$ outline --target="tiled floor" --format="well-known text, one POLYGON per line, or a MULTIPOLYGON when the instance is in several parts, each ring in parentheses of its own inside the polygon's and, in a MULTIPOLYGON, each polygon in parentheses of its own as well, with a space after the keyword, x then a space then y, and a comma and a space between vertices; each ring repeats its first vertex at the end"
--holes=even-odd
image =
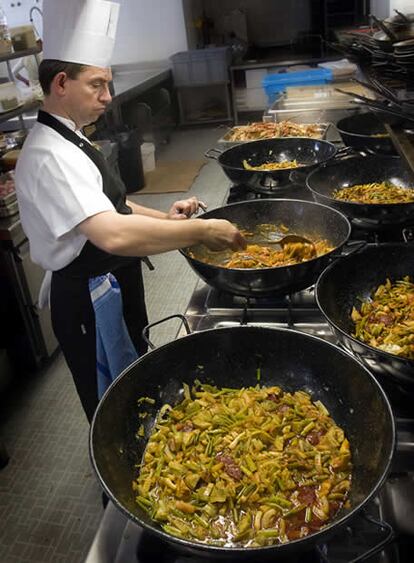
MULTIPOLYGON (((47 369, 23 382, 5 397, 0 397, 0 434, 6 443, 11 457, 9 465, 0 472, 0 563, 81 563, 85 558, 102 514, 100 489, 91 468, 88 455, 88 425, 82 411, 68 370, 62 357, 58 355, 47 369)), ((157 270, 151 272, 144 270, 147 303, 150 319, 157 320, 171 314, 184 311, 197 280, 182 256, 175 251, 152 258, 157 270)), ((171 142, 160 155, 160 159, 199 158, 222 134, 219 130, 201 129, 176 132, 171 142)), ((210 162, 204 166, 189 195, 196 195, 208 202, 210 209, 222 204, 228 182, 216 163, 210 162)), ((183 198, 184 194, 131 196, 139 203, 166 210, 174 200, 183 198)), ((173 338, 178 327, 173 322, 154 330, 152 340, 158 345, 173 338)))

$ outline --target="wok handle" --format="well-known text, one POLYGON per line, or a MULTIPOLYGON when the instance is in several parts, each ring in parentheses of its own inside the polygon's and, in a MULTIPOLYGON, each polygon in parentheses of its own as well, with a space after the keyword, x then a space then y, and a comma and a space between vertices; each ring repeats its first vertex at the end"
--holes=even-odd
MULTIPOLYGON (((395 536, 393 528, 386 522, 377 520, 365 512, 361 512, 361 517, 374 527, 382 530, 387 533, 384 538, 377 544, 352 560, 349 560, 349 563, 358 563, 369 560, 375 555, 381 552, 386 546, 392 542, 395 536)), ((323 548, 317 545, 316 549, 318 552, 320 559, 325 563, 331 563, 329 557, 323 552, 323 548)))
POLYGON ((223 150, 221 150, 215 147, 208 149, 204 154, 205 157, 208 158, 217 160, 220 155, 225 151, 223 150))
POLYGON ((177 318, 181 320, 186 330, 187 334, 191 334, 191 329, 185 316, 181 314, 174 314, 153 323, 146 325, 142 331, 142 337, 147 344, 151 349, 155 349, 157 347, 149 340, 149 330, 156 326, 172 319, 177 318))
POLYGON ((326 168, 331 166, 335 166, 338 162, 347 158, 352 158, 361 157, 361 152, 357 151, 351 147, 346 146, 339 149, 337 151, 333 157, 321 165, 321 167, 326 168))
POLYGON ((332 160, 333 161, 339 160, 348 157, 353 157, 360 156, 360 152, 355 151, 352 147, 346 146, 339 149, 338 150, 332 160))
POLYGON ((369 243, 366 241, 362 240, 360 241, 353 241, 347 244, 343 250, 342 249, 341 253, 338 258, 349 257, 363 249, 369 243))

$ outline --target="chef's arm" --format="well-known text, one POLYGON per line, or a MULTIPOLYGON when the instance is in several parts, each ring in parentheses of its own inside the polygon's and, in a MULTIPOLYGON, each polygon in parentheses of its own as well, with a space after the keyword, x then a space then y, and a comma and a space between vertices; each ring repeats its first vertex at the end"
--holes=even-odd
POLYGON ((199 219, 189 219, 181 221, 168 221, 144 215, 123 215, 113 211, 105 211, 88 218, 78 225, 78 230, 82 233, 96 246, 112 254, 124 256, 149 256, 199 243, 205 243, 210 249, 217 250, 228 248, 236 250, 246 247, 245 240, 236 227, 226 220, 216 219, 203 220, 199 219))
POLYGON ((200 209, 206 210, 207 205, 194 196, 186 199, 175 201, 170 208, 170 210, 166 213, 139 205, 129 200, 126 201, 127 205, 131 208, 134 214, 146 215, 146 216, 163 219, 172 219, 177 220, 186 219, 198 213, 200 209))
POLYGON ((126 203, 132 210, 134 214, 144 215, 150 217, 162 219, 167 219, 167 213, 157 210, 139 205, 135 203, 130 200, 127 200, 126 203))

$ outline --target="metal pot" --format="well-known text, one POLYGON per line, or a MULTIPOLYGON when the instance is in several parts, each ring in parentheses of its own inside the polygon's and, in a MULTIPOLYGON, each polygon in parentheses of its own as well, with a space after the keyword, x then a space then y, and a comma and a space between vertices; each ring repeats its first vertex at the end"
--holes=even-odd
POLYGON ((350 158, 337 163, 333 166, 328 165, 311 172, 307 178, 306 183, 313 195, 315 201, 335 208, 342 212, 350 219, 357 219, 362 227, 365 223, 370 227, 389 225, 403 225, 414 218, 414 202, 394 204, 370 204, 341 201, 334 199, 333 194, 334 190, 353 185, 387 181, 399 186, 414 189, 414 177, 412 172, 405 167, 401 159, 397 157, 386 157, 377 155, 360 158, 350 158))
POLYGON ((318 306, 330 325, 341 344, 351 351, 370 369, 376 374, 388 378, 400 384, 414 388, 414 361, 403 358, 380 350, 362 342, 353 336, 354 326, 350 316, 353 306, 368 298, 373 290, 383 283, 388 278, 394 281, 408 275, 414 280, 414 245, 401 243, 378 244, 371 244, 349 256, 329 266, 322 274, 317 283, 315 291, 318 306))
POLYGON ((265 189, 274 188, 278 193, 281 189, 287 195, 290 187, 290 176, 293 171, 303 173, 307 173, 317 166, 333 158, 338 152, 336 146, 326 141, 300 137, 259 140, 240 144, 232 147, 222 152, 218 149, 210 149, 204 156, 216 159, 229 179, 234 183, 248 186, 254 190, 261 192, 265 189), (245 169, 242 163, 246 160, 251 166, 257 166, 267 162, 279 162, 296 160, 300 166, 296 168, 287 168, 270 171, 254 171, 245 169))
POLYGON ((389 155, 397 155, 396 150, 391 140, 388 136, 384 137, 377 137, 374 135, 382 134, 387 135, 383 122, 376 117, 373 113, 369 112, 352 115, 339 120, 336 126, 340 134, 345 145, 351 147, 357 151, 365 151, 389 155))
POLYGON ((259 223, 285 224, 293 233, 306 236, 312 239, 326 239, 334 246, 334 250, 324 255, 296 265, 258 269, 230 269, 209 264, 189 256, 189 249, 180 250, 195 272, 208 284, 220 290, 234 294, 250 297, 258 297, 271 294, 284 294, 301 290, 313 284, 322 271, 339 252, 350 236, 351 228, 345 216, 330 207, 307 201, 280 199, 264 199, 232 204, 205 213, 199 218, 206 219, 213 218, 226 219, 243 228, 254 229, 259 223))
POLYGON ((248 326, 218 329, 198 332, 169 343, 146 354, 124 371, 113 383, 100 401, 91 426, 90 437, 90 450, 93 467, 106 494, 125 515, 155 537, 158 542, 164 541, 182 553, 206 557, 211 561, 224 559, 236 561, 288 561, 299 552, 310 549, 345 524, 372 499, 384 481, 389 470, 394 448, 395 436, 393 416, 386 396, 372 375, 352 356, 322 339, 288 329, 274 329, 248 326), (139 470, 136 464, 140 462, 157 413, 164 403, 177 404, 183 397, 183 382, 191 386, 196 379, 222 387, 241 387, 257 385, 257 368, 261 369, 261 384, 265 386, 278 385, 289 391, 304 389, 311 393, 314 400, 322 400, 334 419, 344 430, 350 442, 354 466, 350 499, 352 509, 340 511, 331 523, 318 532, 298 540, 273 546, 256 548, 216 547, 174 537, 163 531, 135 502, 132 482, 139 470), (137 399, 145 396, 154 400, 154 404, 144 406, 148 416, 144 419, 145 437, 137 437, 137 430, 141 423, 137 399))

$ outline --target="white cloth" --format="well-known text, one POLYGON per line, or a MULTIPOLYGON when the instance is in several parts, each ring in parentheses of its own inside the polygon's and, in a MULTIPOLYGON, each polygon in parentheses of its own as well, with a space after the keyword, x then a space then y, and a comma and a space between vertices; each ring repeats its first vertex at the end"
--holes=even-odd
POLYGON ((110 67, 114 45, 120 7, 117 3, 105 0, 43 0, 43 24, 44 58, 76 63, 100 67, 110 67))
MULTIPOLYGON (((80 253, 87 239, 76 227, 85 219, 101 212, 115 210, 113 204, 103 192, 102 176, 94 163, 82 150, 48 126, 36 123, 25 141, 16 167, 15 182, 21 222, 24 231, 30 242, 31 259, 47 271, 59 270, 73 261, 80 253)), ((45 306, 48 302, 49 284, 45 278, 39 297, 39 306, 45 306)), ((58 116, 54 116, 79 135, 84 137, 79 131, 75 131, 75 124, 71 121, 58 116)))

